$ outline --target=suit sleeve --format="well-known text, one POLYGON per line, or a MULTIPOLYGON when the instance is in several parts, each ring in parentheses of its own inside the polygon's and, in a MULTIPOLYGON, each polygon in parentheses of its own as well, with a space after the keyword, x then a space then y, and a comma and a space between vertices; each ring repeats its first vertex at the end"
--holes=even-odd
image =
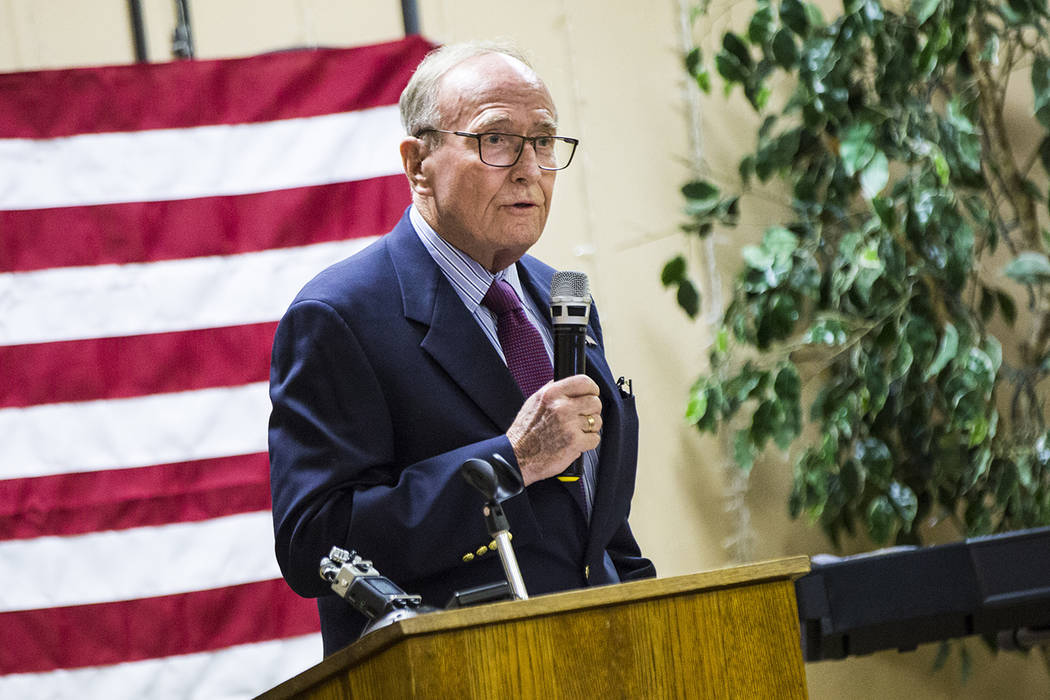
POLYGON ((635 539, 625 518, 613 537, 606 549, 621 581, 624 582, 655 577, 656 573, 655 567, 651 561, 641 555, 640 548, 635 539))
MULTIPOLYGON (((318 574, 319 562, 334 545, 357 550, 386 576, 401 581, 419 580, 460 564, 465 549, 487 539, 479 496, 458 474, 458 468, 467 458, 488 458, 497 452, 516 465, 508 439, 502 434, 406 465, 396 463, 395 437, 381 381, 351 327, 328 304, 307 299, 294 303, 279 325, 273 347, 270 388, 272 410, 269 427, 269 440, 276 556, 287 582, 301 595, 315 597, 331 591, 318 574)), ((518 529, 525 538, 537 529, 525 495, 507 501, 518 529)))

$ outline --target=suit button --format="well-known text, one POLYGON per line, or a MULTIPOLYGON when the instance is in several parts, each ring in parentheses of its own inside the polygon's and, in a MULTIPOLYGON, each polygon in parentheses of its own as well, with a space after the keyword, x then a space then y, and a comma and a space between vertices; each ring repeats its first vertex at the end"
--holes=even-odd
POLYGON ((584 577, 589 580, 589 565, 586 565, 584 569, 584 577))
POLYGON ((488 551, 488 547, 486 546, 481 546, 476 550, 476 554, 477 556, 481 556, 484 554, 488 551))

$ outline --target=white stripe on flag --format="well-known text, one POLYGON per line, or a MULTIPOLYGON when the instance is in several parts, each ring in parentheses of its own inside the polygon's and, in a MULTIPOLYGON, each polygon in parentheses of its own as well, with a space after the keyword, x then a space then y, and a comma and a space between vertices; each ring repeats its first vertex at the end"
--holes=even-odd
POLYGON ((375 236, 227 256, 213 256, 147 263, 62 268, 0 274, 0 345, 10 345, 190 330, 274 321, 280 318, 302 286, 323 269, 375 241, 375 236))
POLYGON ((216 651, 175 656, 106 666, 49 672, 0 676, 0 698, 32 698, 36 700, 60 700, 70 698, 105 698, 109 700, 137 700, 141 698, 179 698, 185 700, 230 700, 251 698, 318 663, 322 657, 321 639, 319 633, 300 637, 236 646, 216 651))
POLYGON ((0 409, 0 437, 4 458, 0 466, 0 480, 153 465, 264 452, 267 448, 266 429, 270 407, 267 382, 258 382, 245 385, 152 395, 132 398, 49 404, 20 408, 0 409))
POLYGON ((177 594, 282 578, 275 558, 272 515, 269 511, 257 511, 208 520, 59 537, 0 541, 0 611, 29 610, 49 607, 99 603, 177 594))
POLYGON ((157 201, 253 193, 394 175, 402 172, 398 144, 404 137, 396 104, 361 111, 258 123, 81 135, 49 139, 0 139, 0 209, 15 210, 126 202, 157 201))

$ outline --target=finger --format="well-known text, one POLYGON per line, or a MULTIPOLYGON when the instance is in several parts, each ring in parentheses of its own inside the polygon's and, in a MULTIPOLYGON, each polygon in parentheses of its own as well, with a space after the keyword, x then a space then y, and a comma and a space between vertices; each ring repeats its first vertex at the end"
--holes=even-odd
POLYGON ((577 400, 577 408, 581 414, 586 415, 600 414, 602 410, 602 402, 598 396, 588 395, 590 396, 580 397, 577 400))
POLYGON ((599 433, 587 433, 582 435, 581 444, 581 453, 587 451, 597 449, 601 439, 599 433))
POLYGON ((587 414, 581 415, 582 423, 582 429, 584 433, 596 433, 600 432, 602 426, 602 422, 600 414, 587 414))
POLYGON ((589 377, 583 374, 579 374, 565 378, 554 383, 566 396, 573 397, 579 397, 591 395, 598 396, 600 392, 597 384, 589 377))

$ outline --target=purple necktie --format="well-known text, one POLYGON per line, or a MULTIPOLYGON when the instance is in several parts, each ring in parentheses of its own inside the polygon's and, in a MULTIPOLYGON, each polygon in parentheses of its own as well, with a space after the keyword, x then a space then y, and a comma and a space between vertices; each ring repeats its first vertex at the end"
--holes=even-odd
POLYGON ((539 332, 529 320, 514 289, 503 279, 495 279, 481 303, 496 314, 498 338, 511 373, 526 399, 553 378, 553 368, 539 332))

